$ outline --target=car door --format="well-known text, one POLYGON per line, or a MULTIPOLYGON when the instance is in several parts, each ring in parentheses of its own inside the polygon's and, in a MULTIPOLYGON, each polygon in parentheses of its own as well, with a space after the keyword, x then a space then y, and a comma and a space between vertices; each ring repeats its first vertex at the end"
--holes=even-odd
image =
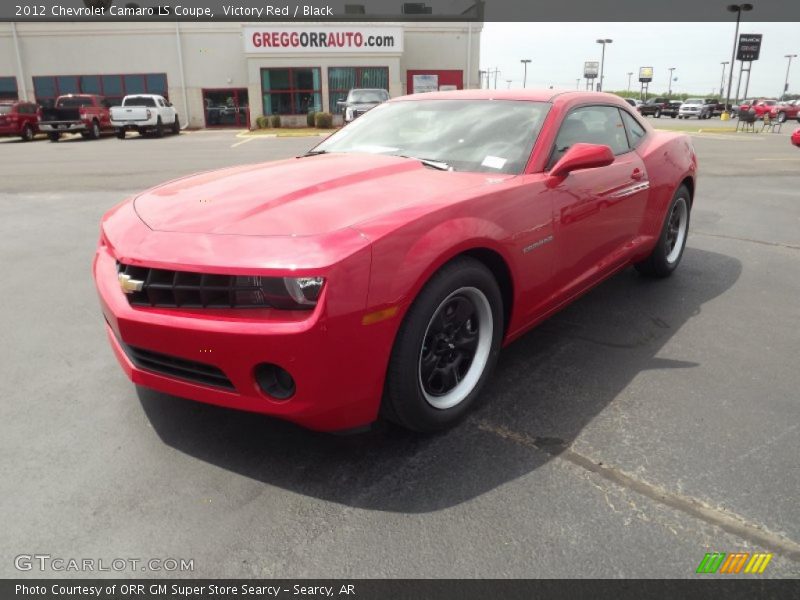
MULTIPOLYGON (((625 262, 632 249, 643 218, 649 185, 645 166, 629 139, 622 115, 638 124, 627 111, 609 105, 591 105, 577 108, 570 112, 561 124, 548 166, 552 168, 558 160, 573 144, 580 142, 607 145, 615 155, 614 163, 604 167, 573 171, 552 189, 555 246, 557 261, 553 285, 559 295, 578 293, 625 262)), ((644 129, 639 125, 640 132, 644 135, 644 129)))

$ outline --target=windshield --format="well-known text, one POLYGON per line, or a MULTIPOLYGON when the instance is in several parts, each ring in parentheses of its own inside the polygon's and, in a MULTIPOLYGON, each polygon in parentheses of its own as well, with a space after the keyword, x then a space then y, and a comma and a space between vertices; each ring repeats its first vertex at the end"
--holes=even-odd
POLYGON ((150 97, 141 97, 137 96, 124 99, 124 106, 132 106, 155 107, 156 105, 155 100, 150 97))
POLYGON ((83 98, 78 97, 74 98, 64 98, 58 101, 57 108, 63 108, 89 107, 92 106, 92 100, 89 98, 83 98))
POLYGON ((12 112, 12 106, 10 105, 0 105, 0 115, 9 114, 12 112))
POLYGON ((386 92, 382 90, 351 90, 348 95, 347 102, 352 103, 381 103, 388 99, 388 96, 386 92))
POLYGON ((366 153, 404 156, 443 162, 458 171, 518 174, 523 171, 550 105, 542 102, 491 100, 411 100, 383 103, 331 136, 315 148, 316 152, 366 153))

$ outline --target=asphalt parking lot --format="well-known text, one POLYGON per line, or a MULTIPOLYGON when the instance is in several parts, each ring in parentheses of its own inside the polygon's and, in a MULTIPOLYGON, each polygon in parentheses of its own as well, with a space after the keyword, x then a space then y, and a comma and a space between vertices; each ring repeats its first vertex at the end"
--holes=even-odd
MULTIPOLYGON (((788 144, 794 123, 778 134, 691 133, 702 168, 684 263, 672 278, 662 281, 643 280, 631 269, 616 276, 505 350, 481 408, 453 431, 426 437, 387 427, 348 438, 314 433, 277 421, 135 389, 118 366, 107 343, 90 272, 100 215, 127 195, 170 178, 201 170, 297 155, 316 143, 314 138, 238 137, 231 131, 185 133, 177 137, 20 142, 0 141, 0 279, 3 285, 0 358, 0 506, 5 517, 0 544, 0 577, 57 576, 62 573, 18 572, 13 565, 16 555, 38 553, 67 558, 194 558, 194 577, 691 577, 706 552, 767 551, 775 554, 763 577, 797 577, 800 572, 800 369, 800 150, 788 144)), ((670 128, 703 128, 716 123, 661 119, 653 124, 670 128)), ((162 572, 110 574, 160 576, 162 572)))

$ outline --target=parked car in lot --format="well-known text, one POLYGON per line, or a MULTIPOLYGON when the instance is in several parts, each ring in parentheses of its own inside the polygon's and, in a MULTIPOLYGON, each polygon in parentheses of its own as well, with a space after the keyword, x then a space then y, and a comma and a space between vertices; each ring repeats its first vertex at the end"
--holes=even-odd
POLYGON ((344 110, 344 121, 348 123, 385 101, 389 100, 389 95, 387 91, 383 89, 351 89, 348 94, 346 100, 337 102, 338 106, 344 110))
POLYGON ((657 97, 646 101, 639 107, 640 114, 647 116, 652 116, 659 119, 662 116, 669 116, 676 119, 681 103, 679 100, 670 100, 667 98, 657 97))
POLYGON ((741 103, 738 108, 737 113, 748 111, 752 109, 755 113, 757 119, 762 119, 765 113, 769 113, 773 107, 777 105, 777 100, 763 99, 755 99, 741 103))
POLYGON ((791 137, 791 142, 796 146, 800 147, 800 127, 793 132, 793 133, 791 137))
POLYGON ((656 118, 660 118, 664 109, 669 104, 669 99, 661 97, 655 97, 644 101, 642 105, 639 106, 639 112, 644 116, 653 116, 656 118))
POLYGON ((152 132, 159 137, 163 136, 165 130, 169 129, 174 135, 180 133, 180 126, 178 114, 173 105, 162 96, 150 94, 136 94, 123 97, 121 106, 112 107, 110 113, 112 126, 116 128, 118 138, 124 139, 127 131, 132 130, 142 135, 152 132))
POLYGON ((780 123, 783 123, 790 119, 795 119, 800 123, 800 102, 796 100, 781 102, 772 107, 769 113, 772 119, 773 119, 780 123))
POLYGON ((688 119, 692 117, 696 117, 699 119, 710 119, 713 113, 714 107, 705 100, 701 98, 688 98, 679 107, 678 117, 682 119, 688 119))
POLYGON ((638 109, 643 103, 642 101, 638 99, 628 98, 624 98, 625 102, 635 109, 639 110, 638 109))
POLYGON ((632 264, 643 274, 666 278, 678 267, 686 242, 697 174, 697 159, 688 135, 655 130, 619 97, 605 93, 491 89, 418 94, 390 100, 329 137, 304 155, 276 162, 238 166, 179 179, 126 199, 104 216, 93 271, 110 344, 125 373, 139 385, 199 401, 273 415, 318 430, 345 430, 368 425, 381 415, 413 430, 431 431, 452 425, 472 407, 489 377, 501 348, 609 276, 632 264))
POLYGON ((39 125, 40 130, 48 134, 50 140, 54 142, 58 141, 63 133, 71 133, 78 132, 86 139, 98 139, 103 131, 109 131, 113 129, 110 120, 109 103, 103 96, 88 94, 70 94, 57 97, 54 107, 50 108, 43 108, 39 125))
POLYGON ((0 137, 20 137, 25 141, 32 141, 38 132, 39 108, 35 103, 20 101, 0 101, 0 137))

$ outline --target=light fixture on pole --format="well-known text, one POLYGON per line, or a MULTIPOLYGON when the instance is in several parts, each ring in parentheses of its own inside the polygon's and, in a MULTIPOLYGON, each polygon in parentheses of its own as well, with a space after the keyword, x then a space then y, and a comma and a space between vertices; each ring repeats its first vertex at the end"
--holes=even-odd
POLYGON ((521 61, 520 61, 524 66, 523 88, 527 87, 526 86, 527 74, 527 68, 528 64, 532 62, 531 59, 521 59, 521 61))
POLYGON ((722 97, 724 93, 724 87, 725 73, 726 67, 729 63, 729 61, 722 61, 721 63, 722 67, 722 71, 720 89, 719 93, 720 97, 722 97))
POLYGON ((600 80, 598 88, 598 91, 602 91, 604 88, 604 62, 605 50, 606 44, 610 44, 614 40, 605 38, 607 39, 598 39, 595 41, 599 44, 602 44, 601 62, 600 69, 600 80))
POLYGON ((788 59, 788 61, 785 80, 782 92, 780 96, 782 100, 788 91, 789 76, 792 59, 797 57, 797 54, 788 54, 784 56, 788 59))
POLYGON ((511 79, 508 79, 506 80, 507 84, 507 89, 510 89, 512 81, 511 79))
POLYGON ((754 8, 752 4, 744 3, 746 4, 734 4, 728 5, 726 9, 730 12, 734 12, 737 14, 731 61, 731 67, 729 70, 729 76, 728 85, 724 110, 721 117, 722 120, 728 120, 730 117, 730 97, 732 85, 732 81, 735 62, 739 28, 741 17, 741 13, 750 11, 754 8))
POLYGON ((673 79, 673 73, 676 68, 672 67, 668 69, 670 72, 667 97, 671 96, 671 86, 673 79))

